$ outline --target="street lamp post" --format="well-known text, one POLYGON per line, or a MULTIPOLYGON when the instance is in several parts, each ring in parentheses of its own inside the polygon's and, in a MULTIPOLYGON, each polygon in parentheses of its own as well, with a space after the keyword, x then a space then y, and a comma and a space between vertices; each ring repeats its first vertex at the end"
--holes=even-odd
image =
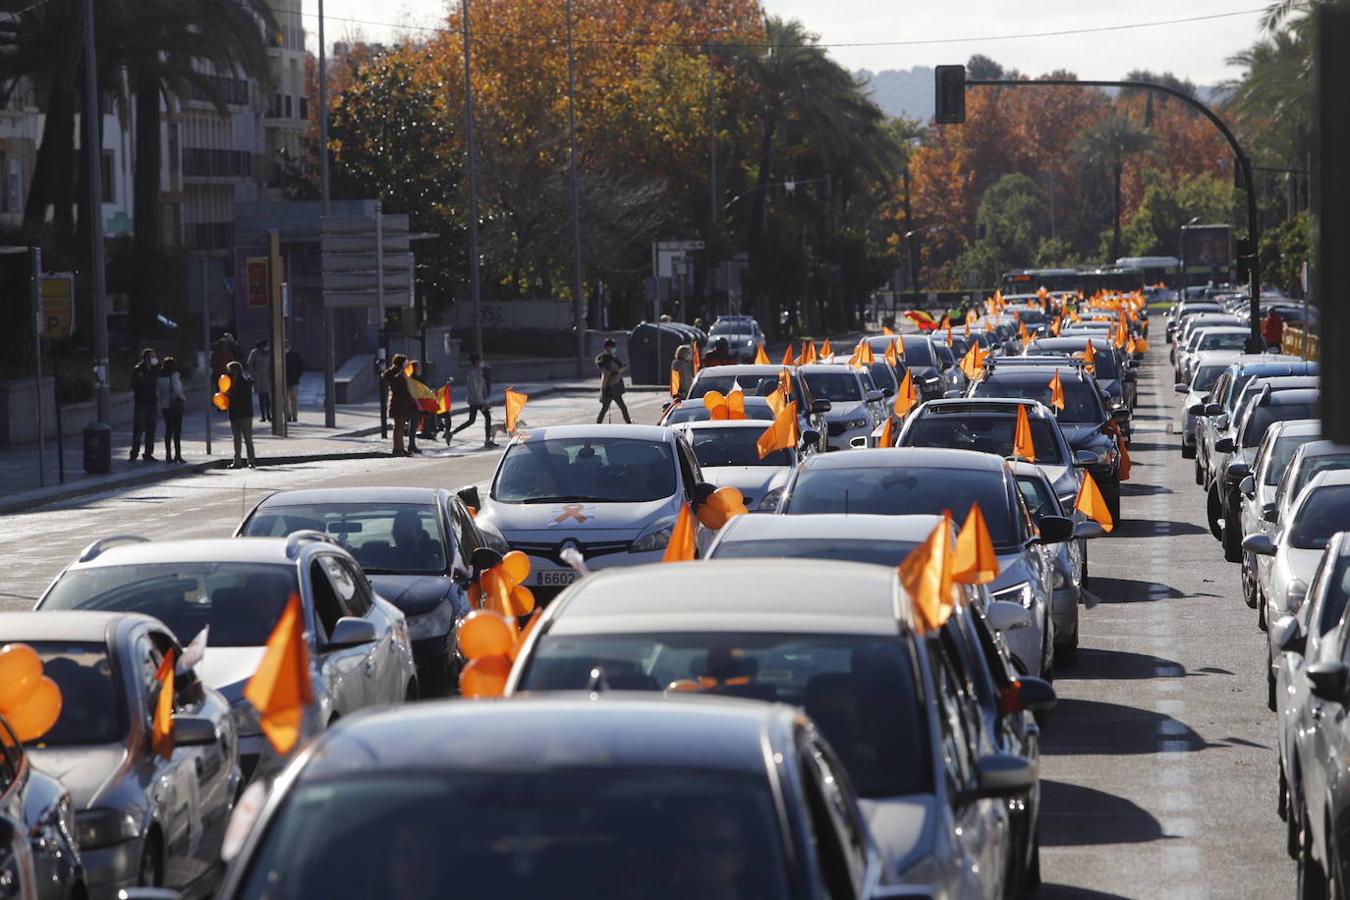
POLYGON ((473 312, 475 352, 481 357, 483 350, 480 277, 478 242, 477 157, 474 131, 469 0, 461 0, 464 65, 465 131, 468 171, 468 248, 471 296, 473 312))
POLYGON ((91 270, 93 298, 96 415, 98 423, 107 423, 110 416, 109 359, 109 344, 105 274, 103 218, 101 207, 102 195, 99 108, 94 18, 94 0, 84 0, 85 101, 84 116, 88 195, 89 231, 91 243, 91 270))
MULTIPOLYGON (((329 114, 327 98, 326 55, 324 0, 318 0, 318 72, 320 147, 320 178, 322 215, 329 216, 331 202, 329 146, 329 114)), ((336 352, 334 342, 334 315, 324 296, 323 309, 323 347, 325 390, 324 408, 325 428, 336 428, 335 388, 336 352)), ((274 347, 273 354, 284 352, 284 348, 274 347)))

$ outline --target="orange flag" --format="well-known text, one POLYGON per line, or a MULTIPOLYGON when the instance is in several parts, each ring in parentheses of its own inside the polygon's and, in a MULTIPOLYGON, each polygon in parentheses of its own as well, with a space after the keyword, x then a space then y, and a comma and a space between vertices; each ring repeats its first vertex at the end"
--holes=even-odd
POLYGON ((953 563, 953 580, 963 584, 986 584, 992 582, 999 573, 997 557, 989 530, 978 503, 974 502, 956 539, 953 563))
POLYGON ((1081 512, 1090 519, 1097 521, 1106 532, 1110 532, 1114 528, 1114 523, 1104 498, 1090 472, 1085 470, 1083 480, 1074 503, 1074 510, 1081 512))
POLYGON ((1125 316, 1122 312, 1117 322, 1113 342, 1116 347, 1123 348, 1126 344, 1128 340, 1128 329, 1125 316))
POLYGON ((1012 445, 1013 455, 1032 463, 1036 462, 1036 455, 1026 406, 1019 404, 1012 445))
POLYGON ((775 417, 782 412, 788 401, 788 394, 781 384, 780 386, 768 394, 765 398, 766 403, 775 417))
POLYGON ((1090 337, 1086 342, 1086 346, 1082 356, 1086 362, 1089 371, 1095 370, 1095 364, 1096 352, 1090 337))
POLYGON ((972 342, 970 348, 960 362, 959 366, 969 379, 976 379, 984 368, 984 361, 987 356, 987 351, 984 351, 979 342, 972 342))
POLYGON ((505 393, 505 414, 506 426, 508 433, 515 434, 520 414, 528 401, 528 396, 511 388, 506 388, 505 393))
POLYGON ((679 370, 672 368, 670 374, 670 396, 677 397, 681 396, 681 378, 679 370))
POLYGON ((797 402, 793 401, 786 404, 776 416, 773 422, 760 436, 757 441, 758 455, 761 460, 778 449, 794 449, 800 442, 797 402))
POLYGON ((828 338, 823 341, 820 350, 820 359, 827 359, 833 356, 833 352, 830 340, 828 338))
POLYGON ((795 364, 792 345, 790 343, 786 348, 782 363, 783 366, 791 366, 795 364))
POLYGON ((245 687, 244 696, 259 713, 261 727, 270 744, 280 754, 287 754, 298 741, 305 707, 313 702, 308 649, 305 639, 299 594, 291 593, 286 607, 268 639, 264 656, 258 668, 245 687))
POLYGON ((949 318, 944 321, 946 321, 946 341, 949 347, 953 346, 952 335, 952 324, 949 318))
POLYGON ((696 527, 690 504, 684 503, 681 508, 671 532, 667 547, 663 556, 662 562, 673 562, 690 561, 696 559, 696 527))
POLYGON ((761 365, 769 365, 770 361, 767 355, 764 345, 757 345, 754 361, 754 364, 761 365))
POLYGON ((1117 423, 1113 420, 1108 420, 1108 429, 1114 434, 1118 451, 1120 455, 1119 477, 1121 481, 1129 480, 1130 473, 1132 465, 1122 431, 1117 423))
POLYGON ((452 399, 450 384, 446 384, 436 390, 435 394, 437 403, 437 414, 447 414, 451 411, 452 399))
POLYGON ((883 335, 887 336, 891 336, 895 333, 893 329, 887 326, 883 326, 883 335))
POLYGON ((1062 411, 1066 408, 1066 402, 1059 370, 1057 367, 1055 373, 1049 384, 1051 391, 1051 405, 1062 411))
POLYGON ((174 732, 172 716, 175 681, 174 665, 175 655, 171 649, 164 657, 155 673, 155 679, 160 685, 160 691, 156 701, 151 724, 151 745, 153 752, 166 759, 172 756, 174 745, 174 732))
POLYGON ((909 554, 899 567, 900 581, 910 596, 920 627, 926 630, 937 630, 945 623, 953 608, 953 555, 950 514, 944 513, 943 518, 924 541, 909 554))
POLYGON ((968 320, 964 325, 964 337, 969 338, 970 336, 970 324, 968 320))
POLYGON ((802 350, 798 361, 799 365, 806 365, 816 363, 818 358, 814 341, 806 340, 803 344, 802 350))
POLYGON ((696 373, 702 368, 701 360, 701 355, 697 341, 693 341, 690 345, 692 353, 692 370, 696 373))
POLYGON ((1132 335, 1128 340, 1125 347, 1127 354, 1134 355, 1138 350, 1135 339, 1132 335))
POLYGON ((870 346, 864 338, 858 344, 848 363, 851 367, 859 367, 870 365, 874 362, 874 356, 870 346))
POLYGON ((890 341, 887 345, 883 358, 893 367, 899 366, 900 356, 897 347, 897 341, 890 341))
POLYGON ((893 446, 892 426, 894 421, 893 417, 888 416, 878 441, 877 448, 888 448, 893 446))
POLYGON ((914 385, 911 372, 907 369, 905 374, 899 386, 893 408, 895 415, 902 418, 919 404, 919 398, 914 385))

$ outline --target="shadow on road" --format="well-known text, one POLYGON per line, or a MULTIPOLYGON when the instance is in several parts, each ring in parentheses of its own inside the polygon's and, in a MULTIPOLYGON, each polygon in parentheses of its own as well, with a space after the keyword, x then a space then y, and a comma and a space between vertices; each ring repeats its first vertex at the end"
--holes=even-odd
POLYGON ((1184 723, 1158 712, 1106 702, 1067 698, 1058 701, 1052 712, 1040 746, 1042 755, 1127 755, 1159 753, 1165 743, 1168 752, 1192 752, 1223 745, 1210 743, 1184 723))
POLYGON ((1163 677, 1182 677, 1187 674, 1180 664, 1164 658, 1148 654, 1086 647, 1080 646, 1075 664, 1070 668, 1064 668, 1057 664, 1055 668, 1056 681, 1080 679, 1126 680, 1147 679, 1163 677), (1165 669, 1168 674, 1160 674, 1159 669, 1165 669))
POLYGON ((1093 900, 1125 900, 1122 895, 1063 885, 1044 883, 1036 891, 1034 895, 1039 900, 1093 900))
POLYGON ((1206 534, 1210 534, 1209 529, 1201 525, 1185 522, 1162 520, 1126 519, 1118 523, 1112 534, 1113 537, 1173 537, 1206 534))
MULTIPOLYGON (((1042 847, 1084 846, 1101 844, 1144 843, 1166 838, 1159 821, 1143 808, 1124 798, 1083 786, 1050 780, 1042 780, 1042 807, 1040 823, 1040 839, 1042 847)), ((1113 896, 1089 892, 1057 895, 1060 896, 1113 896)), ((1065 891, 1079 891, 1073 888, 1062 887, 1065 891)))
POLYGON ((1169 586, 1149 581, 1113 578, 1090 575, 1085 587, 1103 603, 1124 603, 1145 602, 1172 599, 1179 599, 1187 595, 1169 586))

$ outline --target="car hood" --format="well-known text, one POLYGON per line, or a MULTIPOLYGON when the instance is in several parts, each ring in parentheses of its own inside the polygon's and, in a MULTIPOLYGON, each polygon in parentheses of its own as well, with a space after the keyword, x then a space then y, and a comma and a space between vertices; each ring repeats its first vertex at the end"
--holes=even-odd
POLYGON ((718 487, 736 487, 749 501, 757 501, 774 488, 783 486, 786 482, 791 470, 785 467, 765 466, 731 466, 727 467, 702 468, 705 481, 718 487))
POLYGON ((77 810, 95 805, 105 786, 127 763, 127 751, 121 743, 63 748, 34 749, 29 751, 30 760, 39 769, 56 778, 70 791, 73 803, 77 810))
POLYGON ((870 419, 866 402, 854 402, 847 406, 833 406, 825 415, 825 421, 830 422, 840 422, 861 417, 870 419))
POLYGON ((1110 443, 1110 439, 1100 431, 1100 425, 1081 423, 1066 423, 1060 422, 1060 426, 1065 438, 1073 449, 1087 449, 1098 443, 1110 443))
POLYGON ((566 503, 504 504, 489 500, 483 514, 510 539, 513 534, 535 532, 556 535, 559 540, 566 536, 596 532, 637 532, 655 520, 675 512, 675 496, 654 501, 630 503, 566 503))
POLYGON ((234 704, 241 699, 245 683, 256 671, 266 650, 265 646, 233 647, 208 647, 202 659, 195 667, 196 674, 207 686, 220 690, 230 704, 234 704))
POLYGON ((431 611, 446 597, 452 586, 449 576, 439 575, 371 575, 370 581, 377 594, 398 608, 407 616, 419 615, 431 611))
POLYGON ((919 856, 929 851, 932 841, 929 824, 932 820, 937 800, 933 795, 910 795, 901 797, 859 800, 860 809, 875 840, 885 857, 885 868, 890 875, 899 875, 912 866, 919 856))

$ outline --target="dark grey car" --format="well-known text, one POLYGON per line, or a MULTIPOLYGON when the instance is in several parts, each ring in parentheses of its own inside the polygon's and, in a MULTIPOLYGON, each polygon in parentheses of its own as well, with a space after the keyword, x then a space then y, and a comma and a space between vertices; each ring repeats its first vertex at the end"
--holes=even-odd
POLYGON ((41 900, 73 900, 87 896, 84 871, 76 841, 74 813, 69 790, 54 777, 37 769, 5 720, 0 717, 0 897, 35 897, 41 900))

